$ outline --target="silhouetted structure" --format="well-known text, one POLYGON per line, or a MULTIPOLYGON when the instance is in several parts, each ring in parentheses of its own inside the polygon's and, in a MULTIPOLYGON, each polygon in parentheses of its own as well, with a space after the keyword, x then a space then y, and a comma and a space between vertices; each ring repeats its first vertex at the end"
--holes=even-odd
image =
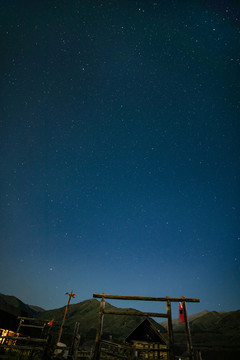
POLYGON ((138 352, 142 353, 143 357, 146 359, 167 359, 167 343, 166 341, 152 323, 146 318, 138 327, 129 334, 125 341, 127 344, 131 344, 136 350, 135 356, 138 357, 138 352))

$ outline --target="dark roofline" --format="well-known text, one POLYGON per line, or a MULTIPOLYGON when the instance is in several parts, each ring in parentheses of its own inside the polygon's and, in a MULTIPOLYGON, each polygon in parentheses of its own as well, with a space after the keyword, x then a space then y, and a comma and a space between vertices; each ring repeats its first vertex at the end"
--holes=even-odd
POLYGON ((137 328, 141 326, 145 321, 149 322, 151 328, 159 338, 163 343, 164 341, 164 344, 168 344, 167 343, 165 339, 159 332, 151 322, 149 318, 145 318, 129 335, 125 338, 125 343, 130 336, 131 338, 131 335, 135 332, 137 328))

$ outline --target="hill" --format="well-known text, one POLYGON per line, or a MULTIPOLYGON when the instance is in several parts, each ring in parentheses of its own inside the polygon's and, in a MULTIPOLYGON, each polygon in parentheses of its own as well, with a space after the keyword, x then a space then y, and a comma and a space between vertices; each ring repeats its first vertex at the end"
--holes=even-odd
MULTIPOLYGON (((230 360, 240 358, 240 310, 228 312, 206 311, 189 316, 189 324, 191 332, 193 347, 201 351, 203 360, 230 360)), ((71 340, 75 323, 79 321, 80 325, 81 342, 86 348, 93 347, 98 323, 99 305, 99 301, 95 299, 90 299, 69 306, 62 337, 62 341, 69 344, 71 340)), ((122 315, 105 315, 104 319, 103 334, 103 338, 108 339, 110 335, 115 342, 122 342, 145 318, 141 316, 137 317, 122 315)), ((47 311, 25 304, 20 300, 14 297, 0 294, 0 303, 8 304, 8 308, 14 313, 19 312, 19 310, 27 312, 29 317, 36 317, 42 319, 55 319, 53 330, 57 336, 65 310, 65 306, 60 308, 47 311)), ((173 323, 174 339, 176 347, 176 354, 183 356, 186 352, 186 338, 184 325, 179 323, 178 319, 174 319, 173 323)), ((151 319, 151 320, 163 336, 167 339, 166 322, 160 324, 151 319)), ((106 309, 110 309, 121 310, 106 302, 106 309)))
MULTIPOLYGON (((207 310, 189 317, 189 325, 191 332, 192 342, 195 349, 201 349, 203 359, 220 360, 240 358, 240 310, 229 312, 225 312, 207 311, 207 310)), ((184 324, 179 323, 178 318, 173 321, 173 328, 176 345, 179 347, 181 353, 186 352, 185 339, 185 329, 184 324)), ((162 325, 166 328, 166 322, 162 323, 162 325)))
MULTIPOLYGON (((90 299, 79 303, 70 305, 68 311, 65 323, 64 330, 65 336, 62 336, 66 339, 66 334, 72 333, 75 322, 80 322, 80 327, 81 339, 85 341, 95 340, 98 323, 99 305, 99 301, 95 299, 90 299)), ((103 338, 108 339, 110 335, 115 341, 120 342, 124 339, 146 318, 142 316, 112 315, 104 315, 103 338)), ((51 319, 53 318, 60 324, 62 320, 65 309, 65 307, 47 311, 37 314, 38 317, 44 319, 51 319)), ((163 335, 167 333, 164 327, 152 320, 151 320, 158 329, 163 335)), ((106 310, 120 310, 119 308, 115 307, 108 303, 106 303, 106 310)), ((124 311, 131 310, 124 308, 124 311)))
MULTIPOLYGON (((68 311, 64 326, 63 332, 61 340, 66 343, 70 343, 76 321, 80 323, 81 343, 88 344, 93 344, 95 339, 98 322, 99 306, 100 302, 95 299, 90 299, 79 303, 70 305, 68 311)), ((146 318, 142 316, 112 315, 105 315, 104 319, 103 334, 103 338, 107 339, 111 336, 114 341, 121 342, 146 318)), ((27 305, 17 298, 12 296, 0 295, 0 299, 3 298, 16 309, 24 309, 27 314, 23 316, 35 317, 41 319, 54 319, 54 324, 53 331, 57 334, 61 325, 66 306, 60 308, 46 311, 40 308, 40 311, 35 311, 36 307, 27 305)), ((166 332, 164 327, 151 319, 151 320, 161 333, 165 336, 166 332)), ((120 310, 119 308, 115 307, 108 303, 106 303, 106 309, 111 310, 120 310)), ((125 311, 130 310, 124 308, 125 311)))
POLYGON ((22 302, 21 300, 14 296, 4 295, 5 294, 0 294, 0 301, 3 307, 4 305, 9 307, 9 306, 13 308, 18 309, 18 314, 22 316, 33 317, 34 317, 35 314, 40 312, 45 311, 45 310, 37 306, 32 305, 28 305, 22 302))

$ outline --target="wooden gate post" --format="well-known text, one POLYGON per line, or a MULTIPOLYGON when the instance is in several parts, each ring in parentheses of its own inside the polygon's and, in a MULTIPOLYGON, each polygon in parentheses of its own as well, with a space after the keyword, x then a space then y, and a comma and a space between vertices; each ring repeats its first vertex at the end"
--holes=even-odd
POLYGON ((172 323, 171 306, 171 301, 168 299, 166 303, 167 313, 167 320, 168 338, 168 345, 169 349, 168 354, 168 360, 174 360, 174 343, 173 332, 172 323))
POLYGON ((199 299, 189 298, 181 297, 183 298, 163 297, 157 297, 135 296, 109 295, 104 293, 100 294, 93 294, 93 297, 97 298, 101 298, 98 328, 96 336, 96 342, 95 349, 93 357, 94 360, 100 360, 101 343, 101 339, 103 322, 103 318, 104 314, 127 315, 144 316, 159 317, 163 317, 167 318, 168 342, 168 360, 174 360, 174 342, 172 322, 171 306, 171 302, 183 302, 183 311, 185 311, 185 315, 188 336, 188 340, 189 356, 190 360, 193 360, 193 354, 191 342, 190 333, 187 320, 186 307, 186 302, 199 302, 199 299), (135 311, 118 311, 104 310, 105 306, 105 299, 131 300, 154 301, 162 301, 166 302, 167 314, 154 313, 135 311))
POLYGON ((95 350, 94 351, 93 360, 99 360, 100 358, 101 342, 100 344, 102 334, 103 326, 104 311, 105 307, 105 301, 104 294, 103 292, 100 304, 99 319, 97 331, 96 338, 95 350))
POLYGON ((73 335, 72 342, 69 351, 68 357, 73 360, 76 360, 77 358, 78 349, 80 340, 79 329, 79 322, 76 322, 75 325, 73 335))
POLYGON ((193 353, 193 349, 192 345, 191 338, 190 330, 187 315, 186 303, 183 296, 182 299, 182 305, 184 317, 185 330, 186 332, 187 348, 189 356, 189 360, 193 360, 194 358, 193 353))

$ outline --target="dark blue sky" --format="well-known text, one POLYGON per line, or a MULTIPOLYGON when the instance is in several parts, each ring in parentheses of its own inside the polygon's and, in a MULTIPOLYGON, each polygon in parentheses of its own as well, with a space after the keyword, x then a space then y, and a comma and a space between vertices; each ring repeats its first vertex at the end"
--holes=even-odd
MULTIPOLYGON (((63 306, 66 302, 65 292, 72 289, 77 294, 74 303, 90 298, 94 292, 127 295, 200 297, 201 304, 191 305, 190 313, 198 312, 204 309, 221 311, 240 309, 240 218, 239 76, 239 7, 236 1, 117 1, 16 1, 10 1, 0 3, 1 59, 0 102, 1 135, 0 142, 1 162, 0 166, 1 178, 1 292, 18 297, 25 302, 41 306, 47 309, 63 306)), ((130 304, 136 307, 157 310, 157 305, 130 304)))

